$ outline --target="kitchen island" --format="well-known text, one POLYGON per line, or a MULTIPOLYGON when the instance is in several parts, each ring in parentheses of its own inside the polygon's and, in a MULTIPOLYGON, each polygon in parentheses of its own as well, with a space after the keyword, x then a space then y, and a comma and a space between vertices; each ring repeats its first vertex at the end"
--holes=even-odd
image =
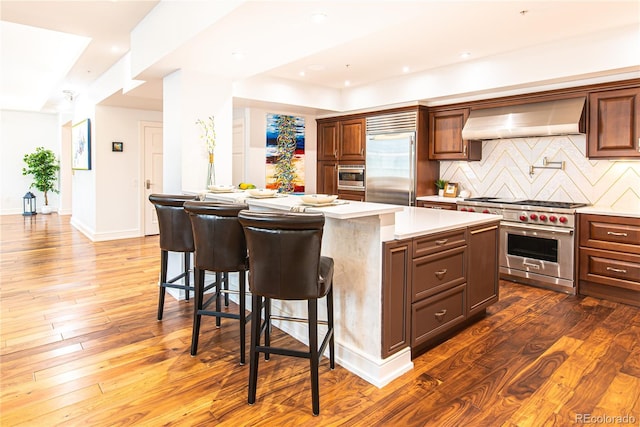
MULTIPOLYGON (((251 198, 245 193, 206 193, 206 200, 235 201, 245 201, 250 209, 271 210, 303 210, 324 212, 326 220, 323 237, 322 254, 333 258, 335 263, 334 278, 334 304, 336 359, 340 365, 378 387, 382 387, 397 377, 413 368, 411 345, 408 341, 390 351, 383 348, 389 322, 406 324, 411 314, 407 305, 400 311, 393 311, 389 320, 389 309, 392 303, 385 296, 385 265, 384 243, 409 242, 417 238, 455 231, 466 233, 469 227, 497 224, 501 216, 450 211, 444 211, 375 203, 353 202, 324 207, 309 207, 303 205, 300 197, 294 195, 271 198, 251 198), (383 310, 387 310, 387 315, 383 317, 383 310)), ((295 301, 274 301, 273 310, 286 316, 305 317, 307 304, 295 301)), ((306 324, 283 322, 279 324, 273 324, 302 342, 307 343, 306 324)), ((407 296, 410 294, 409 283, 405 283, 405 289, 398 291, 407 296)), ((319 318, 326 318, 323 306, 319 304, 319 318)), ((497 259, 493 259, 495 266, 497 272, 497 259)))

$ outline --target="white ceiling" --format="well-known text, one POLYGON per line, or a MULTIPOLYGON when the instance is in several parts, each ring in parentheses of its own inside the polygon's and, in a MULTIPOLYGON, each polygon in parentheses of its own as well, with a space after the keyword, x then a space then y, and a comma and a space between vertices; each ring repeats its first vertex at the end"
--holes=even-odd
MULTIPOLYGON (((140 74, 148 83, 124 94, 119 93, 106 100, 104 104, 143 108, 161 108, 162 77, 177 68, 189 68, 229 77, 236 80, 255 76, 276 77, 336 89, 343 88, 347 79, 355 87, 401 76, 405 67, 414 73, 463 62, 460 53, 470 51, 472 60, 617 28, 637 26, 640 34, 640 1, 477 1, 392 0, 382 1, 343 0, 339 1, 226 1, 230 11, 173 52, 140 74), (326 13, 326 20, 319 24, 312 22, 311 15, 316 12, 326 13), (234 60, 230 53, 241 50, 246 57, 241 61, 234 60)), ((130 32, 159 2, 142 0, 132 1, 1 1, 2 109, 27 109, 6 104, 5 100, 36 97, 36 111, 55 110, 63 98, 62 90, 82 91, 128 51, 130 32), (62 41, 52 42, 54 34, 25 36, 23 25, 81 36, 79 50, 91 38, 86 48, 79 56, 62 41), (15 27, 19 27, 23 35, 15 37, 15 27)), ((188 8, 189 0, 184 0, 173 7, 188 8)))

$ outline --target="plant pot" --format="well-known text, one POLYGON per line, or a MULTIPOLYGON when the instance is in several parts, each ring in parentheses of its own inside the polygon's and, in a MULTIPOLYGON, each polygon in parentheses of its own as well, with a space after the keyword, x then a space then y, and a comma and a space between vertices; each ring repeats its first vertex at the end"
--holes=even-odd
POLYGON ((443 197, 444 195, 444 189, 439 189, 438 191, 438 195, 439 197, 443 197))
POLYGON ((43 214, 51 214, 53 210, 49 205, 44 205, 43 207, 42 205, 41 212, 43 214))

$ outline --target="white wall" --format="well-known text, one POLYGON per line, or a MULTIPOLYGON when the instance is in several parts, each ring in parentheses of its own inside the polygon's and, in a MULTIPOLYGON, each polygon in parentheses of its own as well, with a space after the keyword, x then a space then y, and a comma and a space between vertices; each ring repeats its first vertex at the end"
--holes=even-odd
POLYGON ((165 193, 179 193, 183 191, 206 192, 206 179, 208 164, 208 155, 204 143, 201 139, 202 129, 196 122, 199 118, 205 120, 210 116, 215 116, 216 145, 215 154, 216 179, 218 184, 231 184, 232 175, 231 170, 232 161, 233 131, 232 82, 219 77, 188 70, 179 70, 163 78, 164 106, 164 120, 163 135, 164 147, 163 180, 165 193))
POLYGON ((112 107, 97 106, 94 126, 95 136, 92 142, 92 149, 95 161, 94 168, 96 175, 96 183, 95 192, 98 196, 95 201, 96 223, 93 239, 98 240, 132 237, 143 235, 142 225, 140 221, 144 192, 140 176, 140 168, 144 154, 143 141, 139 141, 139 121, 162 122, 162 112, 138 110, 112 107), (112 152, 112 141, 124 142, 124 152, 112 152))
MULTIPOLYGON (((34 189, 28 190, 32 180, 32 176, 22 176, 22 168, 26 165, 23 160, 24 155, 33 152, 35 148, 40 146, 53 151, 60 160, 60 136, 58 114, 23 112, 2 110, 0 114, 0 215, 23 213, 23 197, 27 191, 31 191, 36 197, 38 212, 44 203, 44 197, 42 193, 34 189)), ((59 206, 59 195, 49 192, 48 197, 50 206, 56 211, 59 206)))

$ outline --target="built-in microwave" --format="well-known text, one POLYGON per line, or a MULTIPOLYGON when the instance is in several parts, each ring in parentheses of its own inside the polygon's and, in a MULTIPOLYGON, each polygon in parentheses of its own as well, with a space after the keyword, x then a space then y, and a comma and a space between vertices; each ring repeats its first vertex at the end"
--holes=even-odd
POLYGON ((338 165, 338 184, 337 188, 340 190, 346 190, 365 191, 365 165, 338 165))

